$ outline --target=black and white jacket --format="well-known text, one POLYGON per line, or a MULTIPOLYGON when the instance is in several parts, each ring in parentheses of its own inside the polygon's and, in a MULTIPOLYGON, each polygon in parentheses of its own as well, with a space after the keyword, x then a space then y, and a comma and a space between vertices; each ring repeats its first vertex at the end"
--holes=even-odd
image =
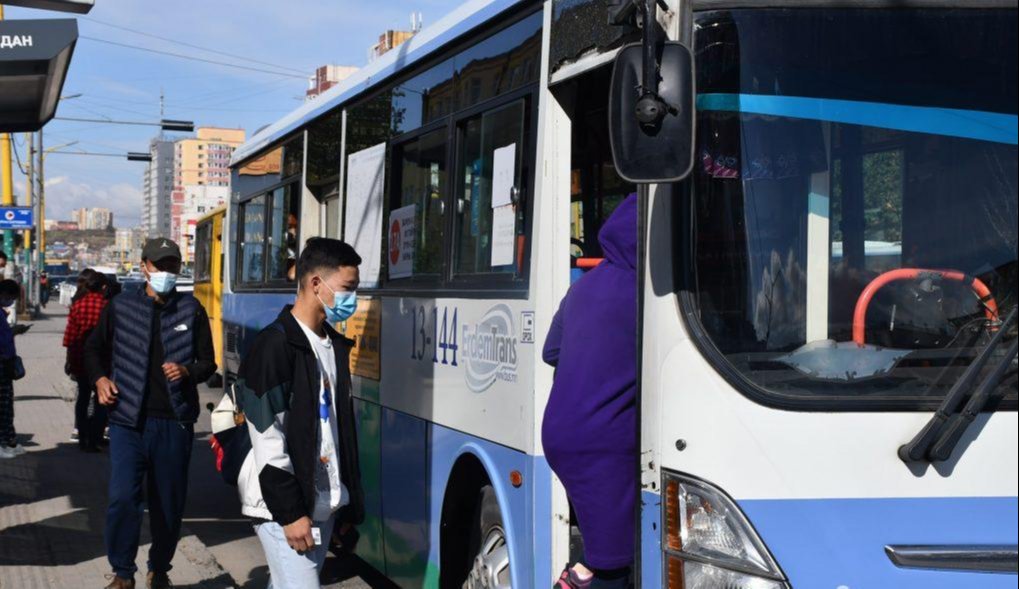
MULTIPOLYGON (((284 526, 304 516, 311 517, 316 497, 314 476, 319 457, 319 396, 321 379, 316 356, 288 304, 280 313, 275 321, 260 332, 242 361, 234 391, 247 422, 253 448, 242 467, 238 481, 243 513, 252 517, 272 520, 284 526)), ((350 496, 350 502, 338 511, 337 523, 361 524, 364 517, 364 502, 360 478, 354 414, 350 392, 349 354, 353 342, 326 325, 336 356, 336 377, 335 404, 339 433, 338 448, 341 479, 350 496)))

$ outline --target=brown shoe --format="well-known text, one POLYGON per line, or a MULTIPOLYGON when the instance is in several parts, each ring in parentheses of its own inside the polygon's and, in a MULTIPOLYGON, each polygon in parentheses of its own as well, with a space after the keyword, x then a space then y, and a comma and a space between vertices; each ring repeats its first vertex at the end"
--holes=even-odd
POLYGON ((147 578, 147 589, 172 589, 172 584, 168 578, 168 574, 164 572, 159 573, 149 571, 147 578))
POLYGON ((111 581, 110 584, 105 587, 105 589, 135 589, 135 582, 133 578, 129 579, 122 578, 114 575, 107 575, 106 578, 111 581))

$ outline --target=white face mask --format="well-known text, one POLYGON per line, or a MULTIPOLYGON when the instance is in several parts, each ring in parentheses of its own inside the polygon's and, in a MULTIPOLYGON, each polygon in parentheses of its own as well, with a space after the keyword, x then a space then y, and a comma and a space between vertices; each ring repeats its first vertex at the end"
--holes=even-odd
POLYGON ((148 272, 148 281, 150 286, 156 294, 164 295, 169 293, 174 289, 177 279, 177 275, 169 272, 155 271, 157 272, 148 272))

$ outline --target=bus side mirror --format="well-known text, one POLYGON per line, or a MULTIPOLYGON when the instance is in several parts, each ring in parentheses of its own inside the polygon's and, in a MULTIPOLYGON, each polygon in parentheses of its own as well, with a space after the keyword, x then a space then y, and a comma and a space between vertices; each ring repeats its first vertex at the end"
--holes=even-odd
POLYGON ((639 43, 624 46, 616 57, 612 77, 609 101, 609 120, 610 140, 614 164, 620 176, 632 183, 663 183, 680 181, 689 174, 693 165, 694 131, 694 93, 693 58, 689 48, 677 42, 666 42, 658 46, 659 81, 657 94, 645 90, 642 83, 643 45, 639 43))

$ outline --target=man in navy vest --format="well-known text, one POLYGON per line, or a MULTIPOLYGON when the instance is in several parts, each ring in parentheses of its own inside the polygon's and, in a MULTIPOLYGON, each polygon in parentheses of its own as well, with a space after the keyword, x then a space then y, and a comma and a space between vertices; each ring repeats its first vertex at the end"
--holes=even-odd
POLYGON ((182 266, 179 246, 167 238, 148 239, 143 249, 143 268, 147 283, 144 290, 119 294, 103 310, 98 324, 86 342, 84 353, 85 368, 96 389, 100 403, 109 406, 111 470, 105 536, 107 555, 113 571, 108 589, 133 589, 143 512, 143 496, 147 497, 152 541, 149 553, 147 587, 158 589, 171 586, 167 575, 178 542, 187 489, 188 473, 193 437, 193 426, 199 414, 197 385, 210 377, 216 370, 210 324, 206 311, 192 295, 176 291, 175 282, 182 266))

